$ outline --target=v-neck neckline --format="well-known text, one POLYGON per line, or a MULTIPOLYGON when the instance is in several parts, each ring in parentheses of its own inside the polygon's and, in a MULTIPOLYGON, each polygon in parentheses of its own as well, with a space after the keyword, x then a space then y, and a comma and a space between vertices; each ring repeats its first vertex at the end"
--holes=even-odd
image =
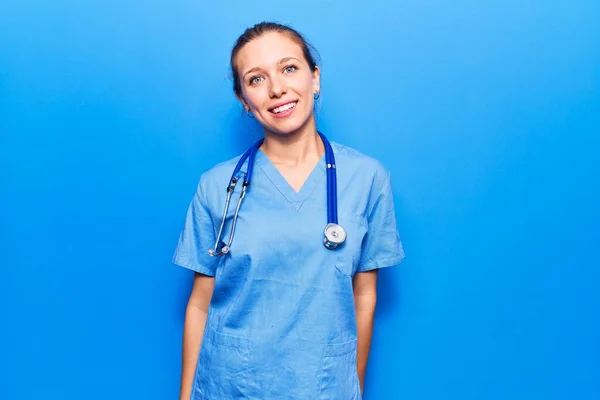
POLYGON ((255 161, 255 165, 258 166, 269 180, 292 206, 297 212, 307 199, 308 199, 325 176, 325 154, 322 155, 307 177, 302 186, 298 192, 293 188, 280 171, 261 149, 257 149, 255 161))

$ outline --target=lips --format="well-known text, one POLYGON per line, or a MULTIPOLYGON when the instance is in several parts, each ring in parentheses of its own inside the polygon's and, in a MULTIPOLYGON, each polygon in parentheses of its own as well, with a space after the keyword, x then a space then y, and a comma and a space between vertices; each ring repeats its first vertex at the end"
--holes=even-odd
POLYGON ((296 106, 297 102, 298 101, 288 101, 290 102, 280 103, 268 109, 271 113, 276 114, 282 114, 292 109, 296 106))

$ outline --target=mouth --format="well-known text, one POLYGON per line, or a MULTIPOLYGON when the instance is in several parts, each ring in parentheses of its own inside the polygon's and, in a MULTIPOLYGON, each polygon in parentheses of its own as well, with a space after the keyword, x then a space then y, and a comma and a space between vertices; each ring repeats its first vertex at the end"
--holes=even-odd
POLYGON ((285 115, 291 112, 295 107, 298 102, 299 101, 292 101, 284 104, 280 104, 275 107, 269 109, 269 110, 272 114, 279 115, 285 115))

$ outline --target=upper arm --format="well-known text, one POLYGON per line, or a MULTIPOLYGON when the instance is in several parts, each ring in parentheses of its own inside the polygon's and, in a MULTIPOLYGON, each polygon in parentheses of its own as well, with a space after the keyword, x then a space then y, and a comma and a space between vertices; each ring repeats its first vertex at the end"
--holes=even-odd
POLYGON ((215 278, 211 276, 206 275, 199 273, 195 273, 193 285, 188 304, 196 307, 203 311, 208 312, 210 301, 213 293, 215 282, 215 278))
POLYGON ((202 178, 188 208, 185 219, 183 228, 180 234, 173 260, 175 264, 185 267, 203 275, 214 276, 219 258, 208 255, 208 250, 214 246, 215 238, 215 228, 203 186, 202 178))
POLYGON ((378 270, 377 269, 366 272, 358 272, 354 274, 353 281, 353 291, 355 297, 362 296, 369 296, 376 297, 376 286, 378 274, 378 270))
POLYGON ((378 174, 383 178, 378 179, 378 183, 373 185, 372 189, 374 193, 370 202, 367 214, 367 224, 368 230, 362 244, 360 264, 357 271, 362 272, 373 270, 398 264, 404 257, 404 252, 397 227, 393 195, 389 171, 385 170, 385 173, 378 174))

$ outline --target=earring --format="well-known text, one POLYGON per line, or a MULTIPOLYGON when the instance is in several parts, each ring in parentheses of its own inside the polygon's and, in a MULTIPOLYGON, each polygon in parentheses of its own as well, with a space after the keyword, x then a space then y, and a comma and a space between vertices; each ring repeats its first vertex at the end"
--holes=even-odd
POLYGON ((319 92, 315 92, 314 97, 315 101, 316 100, 320 97, 320 93, 319 92))
POLYGON ((250 109, 247 109, 247 113, 248 117, 253 118, 254 118, 254 115, 250 109))

